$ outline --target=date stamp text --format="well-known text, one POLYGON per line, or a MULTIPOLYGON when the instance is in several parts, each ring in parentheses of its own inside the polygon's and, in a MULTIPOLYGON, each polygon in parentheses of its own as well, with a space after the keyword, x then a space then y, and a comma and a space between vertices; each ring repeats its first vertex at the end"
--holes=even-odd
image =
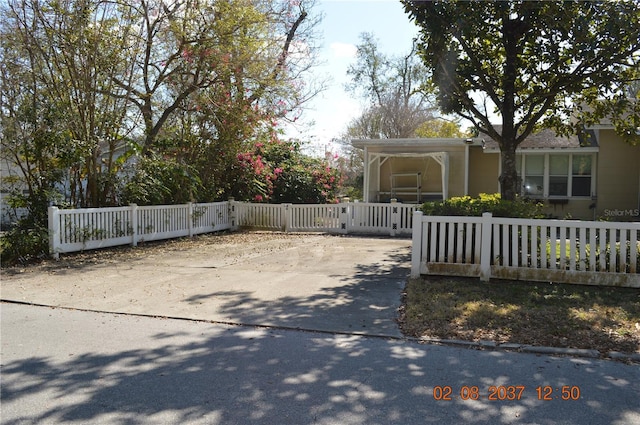
MULTIPOLYGON (((450 401, 458 398, 464 400, 513 401, 523 399, 527 393, 527 388, 523 385, 509 385, 489 386, 486 390, 482 389, 478 386, 463 386, 457 388, 447 385, 442 386, 435 386, 433 389, 433 398, 438 401, 450 401)), ((581 391, 579 386, 563 386, 558 388, 550 386, 536 386, 534 394, 538 400, 549 401, 553 400, 574 401, 579 400, 581 396, 581 391)))

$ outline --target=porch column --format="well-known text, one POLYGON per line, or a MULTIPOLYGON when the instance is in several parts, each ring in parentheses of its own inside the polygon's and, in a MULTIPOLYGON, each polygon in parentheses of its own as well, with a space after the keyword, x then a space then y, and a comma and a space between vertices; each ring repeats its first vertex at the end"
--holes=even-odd
POLYGON ((368 203, 369 201, 369 193, 370 177, 369 172, 370 174, 369 154, 368 149, 365 145, 364 150, 364 167, 363 190, 363 202, 368 203))
POLYGON ((449 156, 445 151, 442 158, 441 168, 442 176, 442 186, 443 200, 449 199, 448 192, 449 170, 449 156))
POLYGON ((371 198, 378 194, 380 190, 380 170, 381 164, 380 159, 381 155, 377 152, 372 154, 367 152, 366 158, 368 159, 365 164, 369 170, 365 174, 365 179, 369 178, 364 185, 366 189, 365 193, 363 196, 365 202, 375 202, 376 200, 371 198))

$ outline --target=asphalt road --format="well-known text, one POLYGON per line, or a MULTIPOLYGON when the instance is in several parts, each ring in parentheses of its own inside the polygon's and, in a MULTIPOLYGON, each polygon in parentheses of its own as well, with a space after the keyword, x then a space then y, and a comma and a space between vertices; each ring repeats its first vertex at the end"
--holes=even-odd
POLYGON ((640 424, 640 367, 607 360, 556 357, 499 351, 479 351, 461 348, 419 344, 396 339, 242 326, 229 326, 202 322, 99 313, 1 303, 1 424, 408 424, 640 424))

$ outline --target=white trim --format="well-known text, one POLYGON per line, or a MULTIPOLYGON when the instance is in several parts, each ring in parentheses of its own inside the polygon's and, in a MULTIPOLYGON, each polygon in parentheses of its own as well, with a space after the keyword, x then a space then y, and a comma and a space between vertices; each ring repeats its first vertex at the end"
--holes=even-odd
MULTIPOLYGON (((592 152, 564 152, 554 151, 545 153, 536 151, 527 151, 525 152, 516 152, 516 154, 521 156, 520 170, 517 170, 524 184, 526 159, 524 158, 529 155, 544 154, 543 185, 543 190, 542 199, 559 199, 582 200, 593 198, 596 194, 597 162, 598 156, 592 152), (567 176, 568 181, 567 186, 567 195, 549 195, 550 172, 549 163, 549 154, 560 154, 564 153, 569 157, 568 172, 567 176), (589 195, 581 196, 572 196, 573 172, 573 158, 574 154, 583 155, 591 154, 592 161, 591 168, 591 186, 589 195)), ((519 193, 524 196, 536 196, 534 195, 524 195, 522 186, 519 193)))
MULTIPOLYGON (((551 153, 582 153, 586 154, 591 153, 599 153, 599 147, 584 147, 582 148, 523 148, 525 149, 517 148, 516 150, 516 154, 533 154, 538 153, 542 154, 551 153)), ((482 152, 489 154, 497 153, 499 154, 502 152, 498 149, 486 149, 482 152)))
POLYGON ((364 162, 363 191, 363 202, 369 202, 369 183, 370 178, 369 173, 370 165, 368 159, 368 148, 364 146, 364 162))
POLYGON ((351 140, 351 144, 356 148, 373 147, 388 147, 392 148, 413 147, 431 147, 436 149, 445 147, 469 145, 482 146, 482 138, 410 138, 412 139, 357 139, 351 140), (466 142, 471 139, 472 143, 468 143, 466 142))
POLYGON ((464 190, 463 195, 466 196, 469 194, 469 165, 470 161, 469 154, 469 145, 465 145, 464 164, 464 190))
POLYGON ((370 152, 367 145, 365 148, 365 174, 363 184, 364 188, 363 199, 364 202, 371 202, 369 192, 380 192, 380 180, 381 176, 380 169, 384 162, 391 158, 431 158, 441 166, 441 183, 443 200, 448 198, 449 162, 449 153, 445 151, 437 152, 399 153, 370 152), (375 188, 372 186, 371 171, 377 169, 377 179, 375 188), (377 165, 373 165, 377 160, 377 165))
POLYGON ((549 164, 550 166, 549 159, 549 155, 544 153, 543 162, 543 197, 545 198, 549 198, 549 189, 550 177, 549 173, 550 171, 549 164))
POLYGON ((432 157, 437 160, 436 158, 440 157, 444 154, 448 154, 448 152, 442 151, 435 151, 433 152, 406 153, 400 153, 378 152, 369 152, 369 156, 384 157, 385 159, 390 158, 396 157, 407 158, 432 157))

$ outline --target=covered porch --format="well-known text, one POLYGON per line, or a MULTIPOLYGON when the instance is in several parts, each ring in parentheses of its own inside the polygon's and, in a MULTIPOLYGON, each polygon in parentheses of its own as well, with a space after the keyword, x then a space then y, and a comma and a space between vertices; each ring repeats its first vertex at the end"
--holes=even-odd
POLYGON ((469 169, 469 149, 474 146, 481 148, 482 144, 481 139, 367 139, 353 140, 351 145, 364 151, 364 169, 363 202, 389 202, 392 198, 405 203, 420 203, 433 200, 442 200, 457 196, 468 194, 469 169))

